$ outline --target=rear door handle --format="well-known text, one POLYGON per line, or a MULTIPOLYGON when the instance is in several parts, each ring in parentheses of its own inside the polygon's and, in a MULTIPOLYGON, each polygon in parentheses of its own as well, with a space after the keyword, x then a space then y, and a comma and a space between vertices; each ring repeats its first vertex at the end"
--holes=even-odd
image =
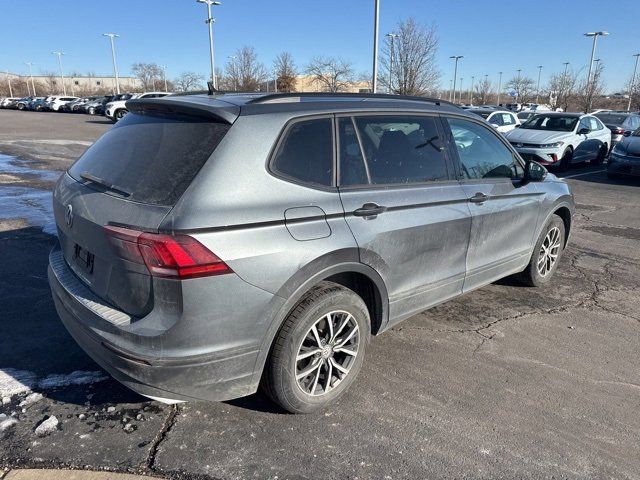
POLYGON ((353 213, 353 215, 359 217, 375 217, 379 214, 383 213, 387 208, 384 206, 380 206, 375 203, 365 203, 363 206, 357 209, 353 213))
POLYGON ((477 192, 473 197, 469 198, 469 201, 474 203, 481 204, 488 200, 489 196, 481 192, 477 192))

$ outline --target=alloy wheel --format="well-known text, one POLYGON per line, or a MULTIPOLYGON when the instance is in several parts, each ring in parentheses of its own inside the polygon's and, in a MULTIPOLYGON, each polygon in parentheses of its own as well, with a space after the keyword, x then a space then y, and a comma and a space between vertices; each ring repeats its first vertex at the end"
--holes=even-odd
POLYGON ((537 262, 538 273, 543 277, 544 277, 550 272, 557 261, 560 252, 561 242, 561 233, 559 227, 554 227, 548 231, 542 243, 537 262))
POLYGON ((297 385, 305 394, 313 396, 320 396, 328 393, 338 386, 349 373, 357 357, 360 341, 360 334, 357 321, 351 314, 345 311, 333 311, 316 320, 304 337, 298 348, 296 359, 295 375, 297 385))

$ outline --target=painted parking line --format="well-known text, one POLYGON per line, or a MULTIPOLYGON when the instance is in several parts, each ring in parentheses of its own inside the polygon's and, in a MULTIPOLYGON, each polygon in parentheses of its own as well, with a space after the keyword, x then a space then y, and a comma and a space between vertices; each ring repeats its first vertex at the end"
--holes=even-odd
POLYGON ((585 172, 567 176, 562 177, 560 178, 566 179, 573 178, 586 175, 590 175, 593 174, 606 172, 606 169, 602 170, 600 170, 585 172))

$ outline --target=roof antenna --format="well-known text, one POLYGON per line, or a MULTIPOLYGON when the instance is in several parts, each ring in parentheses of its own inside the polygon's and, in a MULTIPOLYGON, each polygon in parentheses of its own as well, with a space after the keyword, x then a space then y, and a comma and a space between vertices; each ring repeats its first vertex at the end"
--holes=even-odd
POLYGON ((214 94, 219 92, 214 86, 212 81, 208 81, 207 83, 208 91, 208 95, 214 95, 214 94))

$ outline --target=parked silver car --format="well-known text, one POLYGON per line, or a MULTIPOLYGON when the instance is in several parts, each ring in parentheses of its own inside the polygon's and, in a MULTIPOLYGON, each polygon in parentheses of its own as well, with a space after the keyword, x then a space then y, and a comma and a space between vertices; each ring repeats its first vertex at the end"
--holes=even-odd
POLYGON ((260 385, 284 410, 308 413, 336 401, 352 383, 363 363, 369 340, 422 310, 515 273, 524 284, 538 286, 550 281, 569 238, 574 201, 568 185, 535 162, 523 162, 506 140, 482 120, 444 101, 379 94, 241 94, 177 96, 127 101, 128 114, 90 147, 57 183, 53 200, 59 243, 50 254, 49 279, 56 307, 65 326, 86 352, 117 379, 142 395, 168 402, 198 399, 226 400, 254 393, 260 385))
POLYGON ((554 166, 564 169, 568 168, 572 163, 578 163, 587 161, 602 163, 608 154, 611 143, 611 132, 599 119, 592 115, 575 113, 545 112, 532 116, 518 128, 509 132, 505 136, 525 160, 530 160, 538 162, 543 165, 554 166))

